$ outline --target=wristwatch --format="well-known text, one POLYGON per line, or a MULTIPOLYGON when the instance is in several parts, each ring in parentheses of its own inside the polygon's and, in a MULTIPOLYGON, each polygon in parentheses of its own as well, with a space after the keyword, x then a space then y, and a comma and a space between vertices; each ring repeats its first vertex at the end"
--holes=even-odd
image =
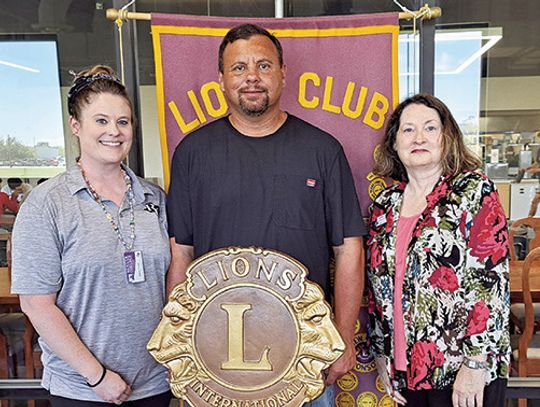
POLYGON ((487 367, 487 362, 485 361, 479 361, 471 359, 467 357, 463 357, 463 365, 471 369, 476 369, 474 370, 481 369, 486 369, 487 367))

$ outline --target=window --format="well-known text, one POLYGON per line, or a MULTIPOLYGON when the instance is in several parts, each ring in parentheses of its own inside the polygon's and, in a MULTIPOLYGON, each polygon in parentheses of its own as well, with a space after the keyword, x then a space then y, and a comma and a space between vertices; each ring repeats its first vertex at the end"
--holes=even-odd
POLYGON ((0 100, 0 113, 2 126, 0 130, 0 177, 38 178, 54 176, 65 169, 65 152, 63 122, 57 44, 54 36, 9 35, 0 37, 0 87, 3 91, 0 100))

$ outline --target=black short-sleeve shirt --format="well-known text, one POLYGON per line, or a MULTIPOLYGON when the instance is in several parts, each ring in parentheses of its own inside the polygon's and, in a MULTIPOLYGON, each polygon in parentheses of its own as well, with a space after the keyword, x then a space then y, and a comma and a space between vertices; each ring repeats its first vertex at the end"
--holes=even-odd
POLYGON ((257 246, 281 251, 292 256, 304 264, 310 271, 309 278, 321 285, 329 298, 329 264, 333 246, 341 245, 345 237, 360 236, 366 234, 351 172, 342 148, 337 140, 325 132, 289 114, 287 120, 275 133, 264 137, 249 137, 238 132, 226 118, 219 119, 188 135, 176 148, 171 167, 171 182, 167 205, 170 236, 179 244, 194 246, 194 256, 198 257, 214 249, 230 246, 257 246))

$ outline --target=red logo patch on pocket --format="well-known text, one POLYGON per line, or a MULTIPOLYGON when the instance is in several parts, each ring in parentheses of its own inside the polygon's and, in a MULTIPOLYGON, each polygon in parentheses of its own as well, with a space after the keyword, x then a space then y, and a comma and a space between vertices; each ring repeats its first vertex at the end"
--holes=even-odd
POLYGON ((315 187, 317 182, 315 179, 308 178, 307 180, 306 178, 306 186, 311 187, 315 187))

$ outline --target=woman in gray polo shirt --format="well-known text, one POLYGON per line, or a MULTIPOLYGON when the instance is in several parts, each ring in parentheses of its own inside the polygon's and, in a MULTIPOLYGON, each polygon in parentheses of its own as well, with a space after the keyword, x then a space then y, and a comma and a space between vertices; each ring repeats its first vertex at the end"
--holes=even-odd
POLYGON ((165 300, 165 276, 170 260, 165 211, 165 194, 161 189, 139 178, 123 164, 132 143, 133 133, 133 109, 125 88, 109 67, 98 66, 77 75, 68 96, 71 130, 79 140, 81 152, 77 165, 34 189, 20 209, 13 232, 13 278, 12 291, 20 295, 22 309, 29 317, 40 336, 44 368, 42 384, 50 392, 53 406, 90 406, 110 403, 134 406, 169 406, 170 396, 166 370, 155 362, 146 350, 146 344, 158 322, 165 300))

